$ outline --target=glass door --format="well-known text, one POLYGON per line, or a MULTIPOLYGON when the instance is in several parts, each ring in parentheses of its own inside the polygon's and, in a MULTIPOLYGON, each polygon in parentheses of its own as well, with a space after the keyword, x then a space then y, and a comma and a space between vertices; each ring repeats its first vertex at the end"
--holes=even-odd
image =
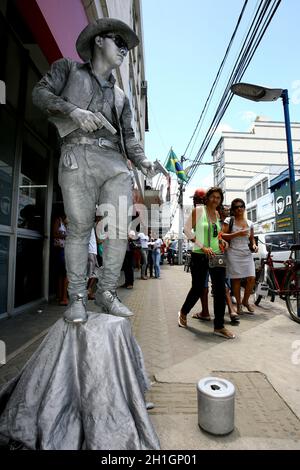
POLYGON ((49 158, 47 148, 35 137, 29 131, 25 131, 23 141, 20 178, 19 177, 19 184, 17 246, 16 253, 15 296, 15 308, 43 297, 43 260, 45 224, 45 215, 48 184, 49 158))

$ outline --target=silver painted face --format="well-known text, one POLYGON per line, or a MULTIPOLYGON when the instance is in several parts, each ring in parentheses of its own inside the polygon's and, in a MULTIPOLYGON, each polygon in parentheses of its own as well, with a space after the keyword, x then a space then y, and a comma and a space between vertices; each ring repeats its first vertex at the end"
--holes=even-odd
POLYGON ((128 50, 123 40, 118 36, 110 35, 112 36, 107 36, 103 37, 102 53, 104 57, 111 66, 115 67, 119 67, 123 62, 124 58, 127 54, 128 50))

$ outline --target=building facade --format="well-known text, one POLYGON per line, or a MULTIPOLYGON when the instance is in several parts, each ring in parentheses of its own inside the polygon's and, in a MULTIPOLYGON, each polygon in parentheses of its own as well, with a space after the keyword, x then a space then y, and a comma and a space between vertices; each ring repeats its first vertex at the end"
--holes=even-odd
MULTIPOLYGON (((247 211, 247 218, 253 222, 255 232, 258 233, 274 231, 275 229, 275 217, 274 196, 270 188, 271 181, 275 174, 273 167, 264 167, 260 175, 259 173, 249 180, 245 187, 246 199, 245 199, 247 211)), ((280 171, 279 167, 276 171, 280 171)))
MULTIPOLYGON (((214 184, 221 187, 224 191, 225 199, 225 204, 230 204, 234 198, 239 198, 246 199, 245 187, 254 176, 262 174, 265 167, 270 167, 271 173, 278 174, 282 171, 282 167, 287 168, 288 163, 285 130, 284 122, 274 122, 261 117, 257 117, 250 132, 222 132, 222 135, 212 153, 213 159, 217 163, 214 167, 214 184)), ((300 123, 291 123, 294 154, 295 168, 299 168, 300 152, 300 123)), ((266 185, 267 176, 264 177, 264 184, 266 185)))
MULTIPOLYGON (((25 0, 0 0, 0 33, 1 43, 0 56, 1 62, 0 77, 1 89, 5 89, 5 101, 1 93, 0 116, 0 319, 32 308, 42 301, 48 300, 54 292, 53 279, 51 272, 51 218, 53 207, 63 203, 57 179, 57 172, 59 156, 59 146, 56 133, 37 109, 33 107, 31 99, 32 89, 54 60, 64 57, 80 60, 75 49, 75 41, 80 31, 92 20, 106 16, 119 18, 131 26, 137 33, 141 41, 139 47, 130 52, 116 76, 118 85, 126 92, 130 99, 133 113, 133 127, 140 142, 144 144, 144 133, 148 126, 147 113, 147 86, 145 78, 142 22, 140 0, 25 0)), ((142 176, 133 168, 135 179, 135 194, 137 199, 143 199, 144 187, 142 176)))

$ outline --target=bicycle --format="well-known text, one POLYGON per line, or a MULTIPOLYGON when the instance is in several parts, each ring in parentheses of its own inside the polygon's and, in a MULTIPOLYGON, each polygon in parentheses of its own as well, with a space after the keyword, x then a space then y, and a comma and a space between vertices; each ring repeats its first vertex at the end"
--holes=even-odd
POLYGON ((285 261, 276 260, 275 265, 279 264, 283 267, 275 267, 271 253, 272 251, 272 246, 276 246, 278 245, 268 244, 267 247, 268 254, 266 259, 262 260, 261 269, 257 279, 254 293, 256 297, 254 304, 259 306, 261 299, 269 295, 271 296, 271 301, 275 301, 275 296, 277 295, 286 302, 287 308, 292 319, 298 323, 300 323, 300 282, 297 282, 297 273, 300 273, 300 262, 295 259, 294 254, 296 251, 300 250, 300 245, 293 245, 290 247, 291 253, 289 259, 285 261))

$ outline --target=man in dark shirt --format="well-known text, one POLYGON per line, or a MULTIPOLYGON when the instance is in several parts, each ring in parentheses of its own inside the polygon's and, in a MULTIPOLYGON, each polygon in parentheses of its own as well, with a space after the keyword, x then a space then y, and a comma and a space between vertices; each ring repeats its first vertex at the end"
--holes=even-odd
POLYGON ((116 86, 112 71, 121 65, 128 51, 138 45, 139 40, 134 31, 121 21, 109 18, 103 18, 87 26, 80 34, 76 43, 77 52, 83 60, 83 64, 64 58, 55 62, 49 71, 34 88, 33 99, 36 106, 45 111, 61 132, 62 141, 61 156, 59 166, 59 183, 62 189, 65 209, 68 220, 68 234, 65 247, 65 252, 69 289, 70 305, 64 315, 65 320, 74 323, 81 323, 87 320, 86 304, 87 300, 86 275, 89 237, 94 223, 96 204, 104 207, 103 212, 109 215, 108 237, 104 244, 103 257, 103 271, 96 294, 96 302, 106 313, 126 317, 131 316, 132 312, 120 302, 116 294, 117 284, 126 250, 128 227, 121 209, 122 201, 126 200, 129 208, 132 203, 131 179, 127 164, 127 157, 147 176, 151 176, 153 169, 152 163, 146 159, 143 149, 136 139, 131 124, 132 116, 129 101, 123 91, 116 86), (107 129, 98 114, 99 111, 113 127, 107 129))

